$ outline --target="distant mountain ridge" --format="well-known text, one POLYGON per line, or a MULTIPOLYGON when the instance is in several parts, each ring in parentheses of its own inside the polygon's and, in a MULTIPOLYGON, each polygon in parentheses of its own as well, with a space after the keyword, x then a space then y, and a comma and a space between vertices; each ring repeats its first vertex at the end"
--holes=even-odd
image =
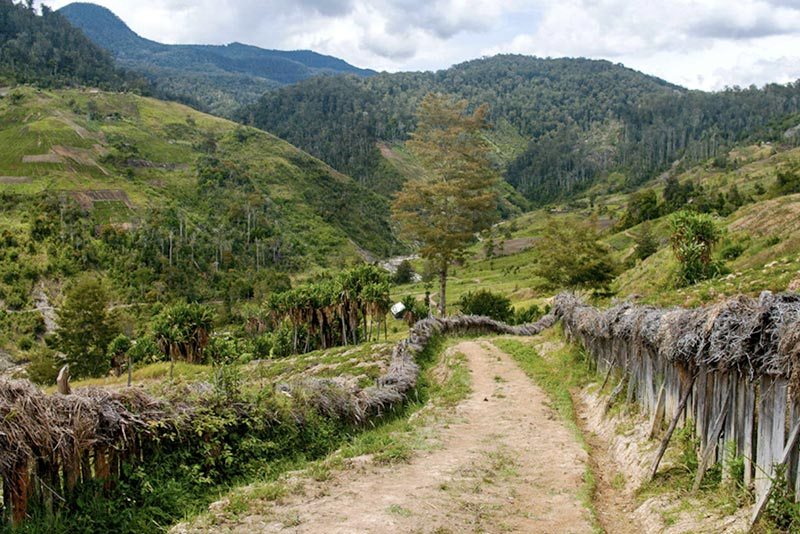
POLYGON ((95 43, 112 53, 120 65, 141 72, 154 82, 158 90, 165 96, 177 97, 208 111, 228 115, 242 103, 253 102, 267 90, 295 83, 318 75, 333 74, 350 74, 363 77, 375 74, 372 70, 358 68, 340 59, 307 50, 289 51, 269 50, 236 42, 226 45, 169 45, 143 38, 129 28, 125 22, 107 8, 89 3, 72 3, 57 11, 79 28, 95 43))

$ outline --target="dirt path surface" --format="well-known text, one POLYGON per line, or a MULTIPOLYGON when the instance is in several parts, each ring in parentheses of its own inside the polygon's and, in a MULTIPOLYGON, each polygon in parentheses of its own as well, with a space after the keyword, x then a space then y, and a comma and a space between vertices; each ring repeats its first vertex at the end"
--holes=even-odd
POLYGON ((217 525, 215 530, 239 532, 354 533, 458 533, 463 532, 592 533, 591 513, 583 506, 580 494, 588 456, 548 404, 548 398, 517 366, 511 358, 490 344, 469 341, 455 347, 466 356, 472 379, 472 393, 456 407, 453 421, 437 429, 439 447, 416 454, 408 463, 384 466, 367 462, 361 467, 340 472, 322 486, 307 489, 303 494, 289 496, 260 515, 239 518, 238 524, 217 525))

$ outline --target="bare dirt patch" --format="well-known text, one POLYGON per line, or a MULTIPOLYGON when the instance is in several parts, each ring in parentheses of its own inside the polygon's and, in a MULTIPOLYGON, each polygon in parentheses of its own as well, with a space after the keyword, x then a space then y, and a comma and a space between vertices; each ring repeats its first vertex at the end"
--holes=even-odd
POLYGON ((21 162, 31 164, 50 163, 63 163, 64 159, 59 155, 54 153, 49 154, 35 155, 24 155, 21 162))
POLYGON ((33 179, 31 177, 9 176, 0 176, 0 184, 7 185, 13 185, 30 183, 33 179))
POLYGON ((456 349, 466 356, 472 379, 472 394, 455 408, 452 423, 438 423, 429 431, 436 435, 436 448, 416 453, 407 463, 379 465, 366 458, 350 460, 350 468, 337 472, 328 481, 299 483, 300 490, 284 497, 277 503, 266 502, 259 512, 207 528, 178 525, 173 532, 302 532, 306 533, 471 532, 587 533, 593 531, 591 513, 583 506, 580 495, 588 456, 550 406, 549 400, 541 389, 534 385, 509 357, 492 346, 482 346, 475 342, 463 342, 456 349))

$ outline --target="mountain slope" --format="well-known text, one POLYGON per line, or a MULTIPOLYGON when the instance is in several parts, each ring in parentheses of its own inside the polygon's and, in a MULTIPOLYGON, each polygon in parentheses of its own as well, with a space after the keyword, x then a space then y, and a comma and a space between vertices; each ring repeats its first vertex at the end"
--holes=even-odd
POLYGON ((267 50, 238 43, 220 46, 210 45, 166 45, 140 37, 110 10, 90 3, 72 3, 58 11, 97 44, 112 53, 121 65, 145 73, 163 91, 191 100, 212 111, 229 113, 239 105, 254 101, 267 90, 323 74, 351 74, 361 76, 372 75, 372 71, 357 68, 340 59, 307 51, 287 51, 267 50), (224 93, 217 96, 214 91, 224 93))
POLYGON ((331 168, 272 135, 196 112, 184 106, 133 95, 74 90, 47 92, 18 87, 0 102, 0 169, 1 231, 7 245, 0 258, 0 298, 8 308, 23 309, 31 306, 31 290, 39 281, 67 279, 84 270, 97 270, 107 274, 124 300, 159 300, 167 296, 194 299, 251 297, 267 272, 293 273, 339 266, 359 259, 362 248, 378 254, 394 253, 396 245, 389 226, 387 202, 331 168))
POLYGON ((630 189, 664 171, 681 159, 691 163, 719 155, 735 143, 762 133, 775 120, 800 110, 800 84, 709 93, 687 90, 607 61, 580 59, 546 59, 508 54, 468 62, 440 72, 381 74, 363 80, 353 77, 309 80, 265 94, 258 104, 241 113, 241 118, 286 139, 377 190, 398 182, 397 176, 388 171, 378 147, 403 142, 414 129, 416 105, 428 91, 450 93, 475 105, 489 103, 497 129, 492 138, 498 148, 498 161, 509 183, 536 205, 566 199, 617 172, 620 185, 630 189))
POLYGON ((583 131, 598 123, 612 127, 614 117, 629 106, 635 106, 647 96, 685 91, 663 81, 608 62, 579 59, 546 59, 514 55, 503 55, 464 63, 440 72, 381 74, 365 79, 349 77, 311 79, 264 95, 258 104, 242 114, 243 118, 294 143, 346 173, 382 188, 382 182, 397 183, 396 179, 384 170, 378 147, 380 143, 403 142, 414 129, 416 106, 425 94, 432 91, 452 94, 475 105, 487 102, 491 107, 491 119, 497 127, 492 139, 498 147, 498 164, 505 167, 525 152, 529 141, 569 128, 583 131), (313 132, 308 130, 307 124, 314 124, 313 132))
POLYGON ((10 0, 0 0, 0 83, 5 78, 7 82, 30 83, 52 86, 75 85, 89 85, 115 89, 143 88, 145 81, 117 69, 110 55, 92 42, 79 30, 73 27, 65 18, 43 6, 41 17, 21 3, 16 4, 10 0))

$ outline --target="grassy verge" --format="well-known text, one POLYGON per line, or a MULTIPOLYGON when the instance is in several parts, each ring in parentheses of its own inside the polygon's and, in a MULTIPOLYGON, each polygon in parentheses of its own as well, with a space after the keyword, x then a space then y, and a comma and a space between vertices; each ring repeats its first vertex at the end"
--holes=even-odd
MULTIPOLYGON (((308 485, 325 481, 352 464, 353 459, 369 457, 376 464, 390 464, 409 461, 415 452, 435 447, 435 441, 430 433, 431 422, 447 416, 447 408, 454 406, 470 393, 470 377, 465 355, 450 350, 460 339, 449 339, 431 350, 432 359, 423 363, 420 386, 403 411, 384 423, 359 433, 342 442, 338 449, 322 458, 296 462, 282 471, 220 493, 217 500, 220 504, 213 509, 187 516, 187 529, 191 531, 207 531, 223 528, 226 523, 233 523, 243 516, 268 514, 272 504, 292 494, 302 494, 308 485)), ((275 517, 286 527, 292 526, 298 519, 291 517, 275 517)))
MULTIPOLYGON (((547 357, 542 357, 532 345, 513 339, 499 338, 492 343, 511 356, 525 373, 539 385, 551 399, 552 405, 575 435, 576 439, 586 451, 590 450, 577 423, 577 416, 571 393, 572 390, 583 387, 596 377, 589 367, 585 353, 575 345, 567 344, 549 352, 547 357)), ((596 532, 602 532, 593 501, 593 496, 596 490, 596 479, 588 463, 583 477, 584 483, 580 493, 582 503, 591 513, 593 527, 596 532)), ((543 333, 542 341, 547 342, 556 337, 560 339, 563 334, 559 331, 543 333)))

